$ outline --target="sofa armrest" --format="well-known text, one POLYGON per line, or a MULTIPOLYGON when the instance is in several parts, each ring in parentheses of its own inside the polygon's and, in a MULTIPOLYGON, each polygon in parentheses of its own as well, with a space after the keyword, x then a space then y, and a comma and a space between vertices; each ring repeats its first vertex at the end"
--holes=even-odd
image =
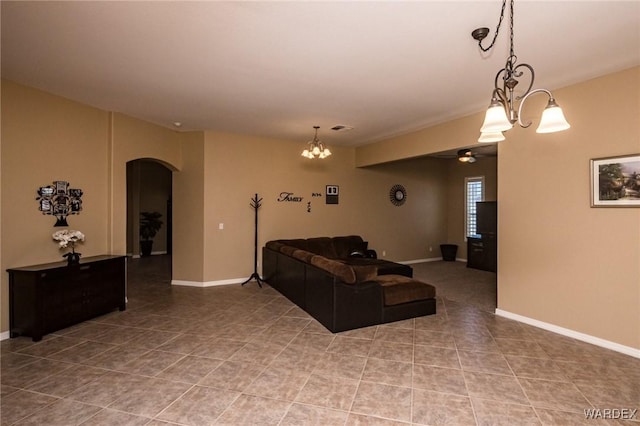
POLYGON ((382 314, 379 308, 384 305, 382 287, 374 281, 346 284, 329 273, 311 265, 307 265, 305 289, 305 299, 306 311, 333 333, 380 323, 382 314))

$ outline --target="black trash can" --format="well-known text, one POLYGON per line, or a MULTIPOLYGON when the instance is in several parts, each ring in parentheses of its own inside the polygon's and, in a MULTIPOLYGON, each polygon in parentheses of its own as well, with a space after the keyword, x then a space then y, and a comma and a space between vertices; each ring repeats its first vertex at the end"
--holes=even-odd
POLYGON ((443 245, 440 245, 443 261, 455 261, 457 252, 458 246, 453 244, 442 244, 443 245))

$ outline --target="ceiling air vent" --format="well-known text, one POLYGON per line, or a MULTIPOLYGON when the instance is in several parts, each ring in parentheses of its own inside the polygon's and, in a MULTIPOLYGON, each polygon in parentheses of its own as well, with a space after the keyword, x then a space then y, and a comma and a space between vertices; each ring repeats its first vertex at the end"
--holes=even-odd
POLYGON ((348 131, 353 129, 353 127, 344 125, 335 125, 330 129, 339 132, 341 132, 348 131))

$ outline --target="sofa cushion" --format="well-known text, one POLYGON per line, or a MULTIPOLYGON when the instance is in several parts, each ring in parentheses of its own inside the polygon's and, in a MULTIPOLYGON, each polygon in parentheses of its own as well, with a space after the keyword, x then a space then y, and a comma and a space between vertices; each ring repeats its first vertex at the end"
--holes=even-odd
POLYGON ((375 280, 383 287, 384 301, 385 306, 397 305, 415 301, 435 298, 436 291, 434 286, 411 278, 399 275, 380 275, 375 280))
POLYGON ((350 266, 341 262, 323 257, 325 256, 314 255, 311 259, 311 264, 329 273, 345 283, 352 284, 356 282, 356 275, 353 268, 350 266))
POLYGON ((293 253, 299 249, 293 246, 289 245, 282 245, 280 248, 280 252, 284 254, 289 256, 293 256, 293 253))
POLYGON ((377 278, 378 274, 377 271, 377 267, 374 265, 363 265, 357 266, 351 265, 356 277, 356 282, 360 282, 371 281, 377 278))
POLYGON ((352 253, 357 252, 362 253, 364 258, 368 245, 368 243, 364 241, 360 236, 356 235, 349 236, 340 236, 332 238, 332 242, 337 258, 345 258, 349 257, 352 253))
POLYGON ((279 242, 283 243, 283 244, 297 248, 297 249, 308 250, 307 244, 307 240, 303 239, 291 239, 289 240, 279 240, 279 242))
POLYGON ((299 249, 295 249, 292 254, 292 258, 293 257, 306 263, 311 263, 311 258, 316 255, 315 254, 308 251, 299 249))
POLYGON ((306 240, 307 246, 307 250, 316 254, 322 256, 332 259, 336 258, 337 256, 332 243, 332 239, 328 237, 318 237, 316 238, 310 238, 306 240))
POLYGON ((268 241, 265 246, 270 249, 276 251, 280 251, 280 248, 284 245, 282 242, 278 241, 268 241))

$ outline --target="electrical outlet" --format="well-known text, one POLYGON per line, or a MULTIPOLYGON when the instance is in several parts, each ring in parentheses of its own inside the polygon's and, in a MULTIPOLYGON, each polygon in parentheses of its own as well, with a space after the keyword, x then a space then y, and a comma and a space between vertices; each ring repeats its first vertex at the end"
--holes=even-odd
POLYGON ((224 223, 219 223, 219 230, 223 230, 224 228, 224 223))
POLYGON ((429 252, 432 252, 433 250, 432 246, 429 246, 429 252))
POLYGON ((386 255, 386 250, 383 250, 382 252, 382 256, 385 257, 386 255))

